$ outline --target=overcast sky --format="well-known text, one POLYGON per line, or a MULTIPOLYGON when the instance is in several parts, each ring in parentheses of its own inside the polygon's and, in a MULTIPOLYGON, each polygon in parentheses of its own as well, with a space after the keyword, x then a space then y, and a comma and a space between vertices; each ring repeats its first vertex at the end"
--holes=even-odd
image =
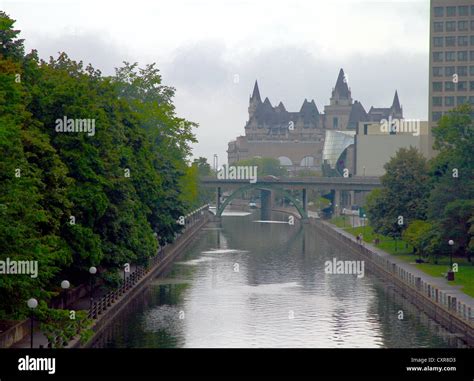
POLYGON ((176 88, 175 102, 178 115, 198 123, 200 127, 195 132, 199 142, 194 147, 194 156, 206 156, 211 164, 214 152, 219 155, 219 165, 227 161, 227 142, 244 133, 249 96, 254 82, 258 78, 262 98, 268 97, 274 106, 282 100, 288 111, 298 111, 305 98, 314 100, 321 113, 328 102, 340 68, 346 71, 353 99, 361 101, 367 111, 371 106, 386 107, 391 105, 395 89, 398 89, 405 117, 427 119, 428 99, 429 0, 394 1, 334 0, 271 0, 171 0, 167 1, 123 0, 0 0, 0 8, 17 21, 16 27, 21 30, 28 51, 35 48, 43 59, 64 50, 71 57, 91 64, 109 75, 125 60, 145 64, 155 62, 162 72, 164 83, 176 88))

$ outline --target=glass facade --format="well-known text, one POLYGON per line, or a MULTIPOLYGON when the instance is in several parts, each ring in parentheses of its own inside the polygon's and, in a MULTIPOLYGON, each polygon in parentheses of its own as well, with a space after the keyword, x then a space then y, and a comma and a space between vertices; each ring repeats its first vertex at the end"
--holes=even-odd
POLYGON ((335 169, 340 157, 346 148, 353 144, 354 144, 355 131, 348 131, 326 130, 325 143, 324 141, 323 153, 322 157, 324 162, 330 165, 331 169, 335 169))

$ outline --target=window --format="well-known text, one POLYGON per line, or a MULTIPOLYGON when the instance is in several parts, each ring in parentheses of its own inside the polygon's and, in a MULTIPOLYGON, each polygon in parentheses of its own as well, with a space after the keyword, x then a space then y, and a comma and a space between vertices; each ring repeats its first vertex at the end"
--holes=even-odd
POLYGON ((438 107, 442 106, 442 97, 434 97, 433 96, 432 101, 433 106, 438 106, 438 107))
POLYGON ((450 66, 445 68, 445 74, 446 76, 450 76, 454 75, 456 71, 455 72, 455 68, 454 66, 450 66))
POLYGON ((469 10, 468 6, 459 6, 458 9, 458 15, 461 16, 468 16, 469 14, 469 10))
MULTIPOLYGON (((455 61, 456 58, 455 53, 456 52, 447 52, 445 53, 446 59, 447 62, 451 61, 455 61)), ((459 51, 458 53, 460 53, 459 51)))
POLYGON ((442 77, 443 75, 443 67, 433 67, 433 76, 436 77, 442 77))
POLYGON ((474 35, 471 35, 470 38, 470 45, 473 46, 474 46, 474 35))
POLYGON ((474 96, 470 96, 469 99, 469 103, 472 105, 474 105, 474 96))
POLYGON ((468 46, 469 42, 469 37, 467 36, 458 36, 458 46, 468 46))
POLYGON ((470 23, 470 27, 471 31, 474 31, 474 20, 471 20, 470 23))
POLYGON ((471 5, 471 15, 474 16, 474 5, 471 5))
POLYGON ((433 91, 436 92, 441 92, 442 90, 442 82, 433 82, 433 91))
POLYGON ((339 118, 335 117, 333 119, 333 129, 337 129, 338 127, 338 119, 339 118))
POLYGON ((469 22, 467 21, 458 21, 458 30, 461 31, 467 31, 469 28, 469 22))
POLYGON ((466 51, 458 51, 457 53, 457 57, 458 61, 467 61, 468 59, 468 52, 466 51))
POLYGON ((447 8, 446 6, 447 16, 450 17, 456 16, 456 7, 454 6, 448 6, 447 8))
POLYGON ((470 60, 473 61, 474 61, 474 51, 470 51, 470 60))
POLYGON ((441 52, 433 52, 433 61, 436 62, 442 62, 443 60, 443 53, 441 52))
POLYGON ((474 91, 474 81, 470 81, 470 91, 474 91))
POLYGON ((445 97, 444 100, 445 106, 454 106, 455 97, 453 96, 448 96, 450 97, 445 97))
POLYGON ((455 89, 454 82, 451 81, 447 82, 446 80, 445 85, 445 91, 454 91, 455 89))
POLYGON ((467 76, 468 74, 468 67, 466 66, 458 66, 457 68, 457 72, 458 76, 467 76))
POLYGON ((442 113, 440 112, 433 112, 432 115, 432 120, 435 122, 439 121, 440 117, 441 119, 442 113))
POLYGON ((434 22, 434 32, 442 32, 444 31, 444 27, 443 22, 434 22))
POLYGON ((446 30, 447 32, 451 32, 456 31, 456 22, 454 21, 448 21, 450 22, 446 22, 446 30))
POLYGON ((443 47, 443 37, 434 37, 433 40, 433 45, 436 47, 443 47))
POLYGON ((467 103, 467 97, 465 96, 458 96, 457 99, 457 104, 458 106, 463 104, 467 103))
POLYGON ((470 76, 474 76, 474 66, 470 66, 469 68, 470 72, 469 70, 470 76))
POLYGON ((434 7, 434 13, 435 17, 443 17, 444 15, 444 8, 442 7, 434 7))
POLYGON ((453 35, 452 37, 446 37, 446 47, 449 47, 456 46, 456 39, 453 35))
POLYGON ((457 83, 457 87, 458 91, 467 91, 467 81, 460 81, 457 83))

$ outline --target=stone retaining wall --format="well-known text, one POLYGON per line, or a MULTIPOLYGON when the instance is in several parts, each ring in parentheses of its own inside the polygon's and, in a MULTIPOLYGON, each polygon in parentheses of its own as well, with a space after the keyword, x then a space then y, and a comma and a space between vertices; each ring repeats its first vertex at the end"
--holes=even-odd
POLYGON ((418 269, 407 270, 407 264, 401 265, 394 257, 387 253, 383 254, 356 242, 355 237, 321 220, 311 220, 310 224, 315 226, 320 231, 329 236, 352 252, 365 260, 367 268, 381 277, 395 285, 400 293, 434 320, 453 333, 458 334, 461 340, 465 341, 467 345, 474 347, 474 304, 468 299, 473 299, 466 295, 459 296, 460 291, 449 285, 442 287, 429 281, 430 275, 423 276, 418 269))

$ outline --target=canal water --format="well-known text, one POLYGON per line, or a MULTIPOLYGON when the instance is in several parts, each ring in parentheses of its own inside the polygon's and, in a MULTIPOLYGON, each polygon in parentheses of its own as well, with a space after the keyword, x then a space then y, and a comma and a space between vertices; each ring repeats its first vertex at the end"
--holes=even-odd
POLYGON ((456 347, 462 345, 458 340, 400 296, 388 285, 367 271, 362 278, 354 274, 325 274, 325 261, 358 259, 338 248, 308 225, 288 224, 288 215, 273 213, 272 222, 260 220, 259 211, 249 215, 232 212, 219 223, 209 223, 194 242, 171 267, 166 274, 155 279, 144 292, 134 299, 96 341, 95 347, 122 348, 228 347, 322 347, 326 348, 347 347, 353 348, 396 347, 456 347))

